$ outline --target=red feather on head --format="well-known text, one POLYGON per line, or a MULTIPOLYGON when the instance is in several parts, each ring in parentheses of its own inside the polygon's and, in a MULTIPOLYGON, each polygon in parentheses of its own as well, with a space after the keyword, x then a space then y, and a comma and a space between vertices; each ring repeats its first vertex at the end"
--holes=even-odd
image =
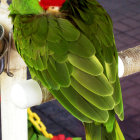
POLYGON ((49 9, 47 8, 51 6, 56 6, 61 7, 64 3, 66 0, 40 0, 39 3, 41 7, 45 10, 49 9))

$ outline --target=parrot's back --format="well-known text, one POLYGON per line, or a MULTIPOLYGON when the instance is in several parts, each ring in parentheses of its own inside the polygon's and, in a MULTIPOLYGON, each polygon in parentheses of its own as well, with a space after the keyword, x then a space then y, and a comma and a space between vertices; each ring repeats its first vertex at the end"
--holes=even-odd
POLYGON ((72 7, 67 9, 68 3, 62 7, 62 15, 58 14, 26 15, 22 15, 18 14, 13 16, 14 30, 14 37, 17 50, 24 60, 29 68, 32 77, 38 81, 51 92, 51 93, 70 113, 83 122, 86 130, 86 136, 87 140, 99 140, 103 139, 110 140, 124 140, 123 136, 115 119, 115 112, 122 121, 123 119, 123 107, 121 91, 118 75, 118 57, 114 39, 111 19, 104 9, 94 0, 89 0, 82 2, 76 0, 70 3, 72 7), (75 4, 79 5, 77 8, 75 4))

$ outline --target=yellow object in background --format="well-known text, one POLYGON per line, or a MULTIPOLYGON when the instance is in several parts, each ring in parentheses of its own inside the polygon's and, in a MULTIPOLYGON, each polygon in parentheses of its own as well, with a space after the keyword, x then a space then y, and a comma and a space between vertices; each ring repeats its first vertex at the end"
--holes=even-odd
POLYGON ((29 115, 29 119, 34 126, 40 131, 41 131, 46 138, 48 138, 52 139, 53 137, 53 135, 52 134, 47 132, 46 127, 40 119, 40 118, 37 114, 32 112, 30 108, 29 107, 27 111, 29 115))

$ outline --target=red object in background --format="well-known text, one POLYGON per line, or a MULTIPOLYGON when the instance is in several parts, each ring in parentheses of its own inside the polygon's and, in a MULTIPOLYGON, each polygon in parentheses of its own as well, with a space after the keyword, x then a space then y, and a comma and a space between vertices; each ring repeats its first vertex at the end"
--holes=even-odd
POLYGON ((65 140, 65 136, 63 134, 59 134, 61 135, 58 135, 59 140, 65 140))
POLYGON ((58 140, 58 137, 56 136, 52 136, 54 137, 50 140, 58 140))
POLYGON ((62 134, 57 135, 59 136, 55 136, 50 140, 72 140, 72 138, 68 137, 69 138, 64 138, 66 137, 62 134))
POLYGON ((47 10, 49 6, 56 6, 61 7, 64 3, 66 0, 40 0, 39 3, 41 7, 45 10, 47 10))
POLYGON ((69 137, 65 140, 71 140, 73 139, 69 137))

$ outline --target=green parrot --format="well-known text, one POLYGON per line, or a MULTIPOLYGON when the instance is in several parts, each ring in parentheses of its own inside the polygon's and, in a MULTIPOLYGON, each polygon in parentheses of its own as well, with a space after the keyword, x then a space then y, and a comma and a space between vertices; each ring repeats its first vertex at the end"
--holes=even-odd
POLYGON ((18 52, 24 60, 28 67, 32 77, 34 79, 41 83, 59 102, 67 110, 74 116, 82 122, 85 128, 86 140, 124 140, 124 137, 115 118, 115 113, 122 121, 124 118, 123 105, 121 89, 118 74, 118 56, 113 33, 113 28, 111 18, 102 6, 95 0, 12 0, 12 4, 10 6, 10 15, 13 21, 13 31, 15 43, 18 52))

